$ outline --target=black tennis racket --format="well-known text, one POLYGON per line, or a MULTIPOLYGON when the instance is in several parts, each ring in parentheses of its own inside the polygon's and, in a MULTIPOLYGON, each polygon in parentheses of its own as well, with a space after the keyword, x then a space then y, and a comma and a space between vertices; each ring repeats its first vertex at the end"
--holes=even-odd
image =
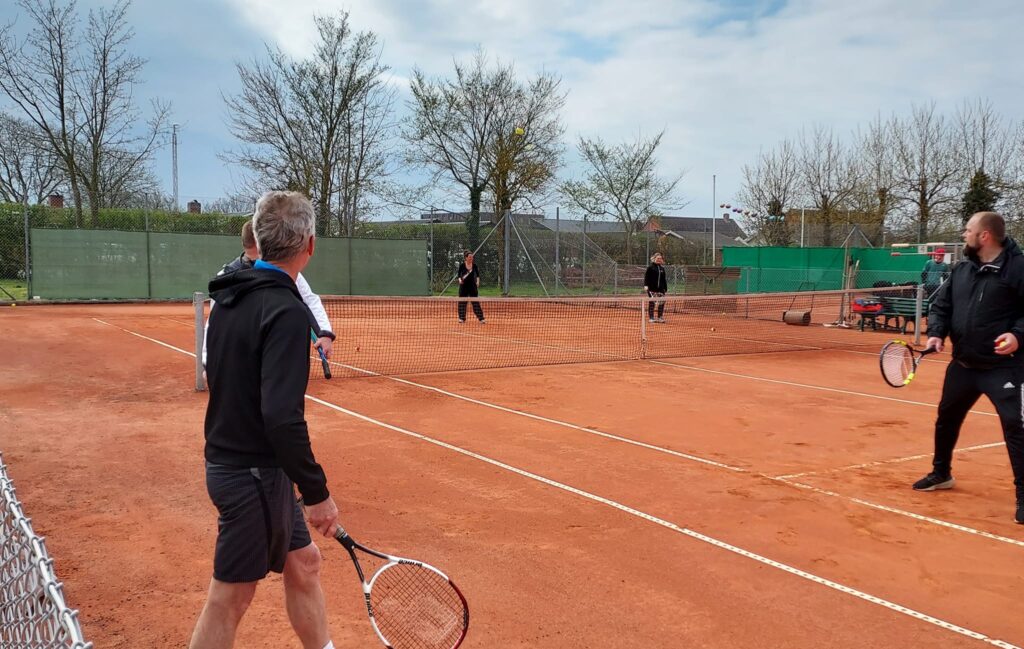
POLYGON ((317 351, 321 360, 324 375, 326 379, 331 379, 332 375, 329 363, 322 348, 316 345, 317 341, 317 336, 311 327, 310 330, 310 336, 314 347, 317 351))
POLYGON ((883 378, 890 386, 899 388, 907 385, 915 378, 918 366, 924 356, 934 353, 938 350, 931 347, 921 350, 915 350, 902 340, 894 340, 885 344, 880 353, 880 367, 883 378))
POLYGON ((390 649, 455 649, 461 645, 468 631, 469 614, 466 600, 454 583, 441 571, 425 563, 377 552, 358 543, 339 525, 334 536, 350 554, 362 585, 368 615, 373 629, 384 645, 390 649), (356 550, 385 562, 367 582, 357 554, 356 550))

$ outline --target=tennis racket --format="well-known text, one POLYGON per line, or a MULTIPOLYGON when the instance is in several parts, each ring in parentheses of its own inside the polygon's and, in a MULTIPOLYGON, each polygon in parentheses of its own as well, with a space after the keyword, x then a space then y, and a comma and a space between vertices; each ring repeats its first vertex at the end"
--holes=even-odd
POLYGON ((454 583, 441 571, 425 563, 386 554, 370 549, 358 543, 339 525, 334 535, 351 557, 362 585, 367 612, 373 629, 384 645, 390 649, 455 649, 461 645, 468 631, 469 614, 466 600, 454 583), (356 551, 385 562, 367 582, 356 552, 356 551))
POLYGON ((880 367, 883 378, 890 386, 899 388, 907 385, 915 378, 918 366, 924 356, 934 353, 938 350, 931 347, 919 351, 912 348, 906 342, 899 340, 894 340, 885 344, 880 353, 880 367))
POLYGON ((329 363, 322 348, 316 345, 317 341, 317 337, 311 327, 310 330, 310 336, 314 347, 317 351, 321 360, 324 375, 326 379, 331 379, 332 375, 329 363))

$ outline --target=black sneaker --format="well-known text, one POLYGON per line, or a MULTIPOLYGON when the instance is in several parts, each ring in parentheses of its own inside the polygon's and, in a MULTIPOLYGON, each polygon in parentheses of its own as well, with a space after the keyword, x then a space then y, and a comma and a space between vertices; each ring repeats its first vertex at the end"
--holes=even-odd
POLYGON ((1024 498, 1017 501, 1016 513, 1015 518, 1015 522, 1019 524, 1024 524, 1024 498))
POLYGON ((951 475, 942 475, 932 472, 927 475, 913 484, 913 489, 919 491, 930 491, 946 489, 950 489, 954 486, 955 480, 951 475))

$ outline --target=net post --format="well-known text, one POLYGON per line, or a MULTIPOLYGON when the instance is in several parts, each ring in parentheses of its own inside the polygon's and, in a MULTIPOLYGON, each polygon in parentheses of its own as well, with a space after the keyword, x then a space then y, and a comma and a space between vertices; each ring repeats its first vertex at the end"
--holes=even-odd
POLYGON ((921 343, 921 329, 924 293, 925 288, 923 284, 919 284, 916 288, 915 313, 915 331, 914 344, 919 347, 921 343))
POLYGON ((206 387, 203 375, 203 367, 202 356, 205 330, 204 309, 205 300, 203 292, 193 292, 193 299, 194 322, 195 332, 195 383, 196 391, 204 391, 206 387))

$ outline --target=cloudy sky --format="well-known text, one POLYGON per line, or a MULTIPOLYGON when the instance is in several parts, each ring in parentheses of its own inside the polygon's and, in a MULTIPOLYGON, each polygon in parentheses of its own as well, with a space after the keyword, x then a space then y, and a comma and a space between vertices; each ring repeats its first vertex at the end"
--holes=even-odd
MULTIPOLYGON (((692 202, 680 213, 709 216, 712 209, 712 176, 717 175, 717 202, 735 202, 742 166, 782 138, 797 136, 803 126, 821 122, 844 134, 879 114, 908 113, 912 104, 931 102, 950 115, 964 100, 989 99, 1001 114, 1019 122, 1024 116, 1024 64, 1019 31, 1024 22, 1024 3, 1017 0, 720 0, 487 0, 136 0, 128 14, 136 31, 135 50, 148 60, 138 97, 158 96, 173 102, 175 121, 182 124, 179 153, 181 198, 207 201, 230 192, 236 173, 216 157, 233 146, 221 97, 239 88, 234 63, 262 56, 266 42, 299 56, 310 52, 313 13, 348 10, 355 29, 376 31, 383 40, 383 58, 407 98, 407 79, 414 65, 435 77, 449 74, 453 58, 466 59, 481 45, 492 56, 514 63, 524 77, 543 69, 560 74, 568 94, 564 117, 567 128, 567 175, 579 171, 572 144, 579 135, 598 135, 613 143, 666 130, 659 161, 666 176, 685 171, 681 192, 692 202)), ((158 171, 170 193, 170 149, 157 156, 158 171)), ((0 23, 15 19, 18 10, 10 0, 0 5, 0 23)), ((448 196, 444 207, 453 210, 466 208, 448 196)), ((98 0, 80 0, 82 9, 106 4, 98 0)))

